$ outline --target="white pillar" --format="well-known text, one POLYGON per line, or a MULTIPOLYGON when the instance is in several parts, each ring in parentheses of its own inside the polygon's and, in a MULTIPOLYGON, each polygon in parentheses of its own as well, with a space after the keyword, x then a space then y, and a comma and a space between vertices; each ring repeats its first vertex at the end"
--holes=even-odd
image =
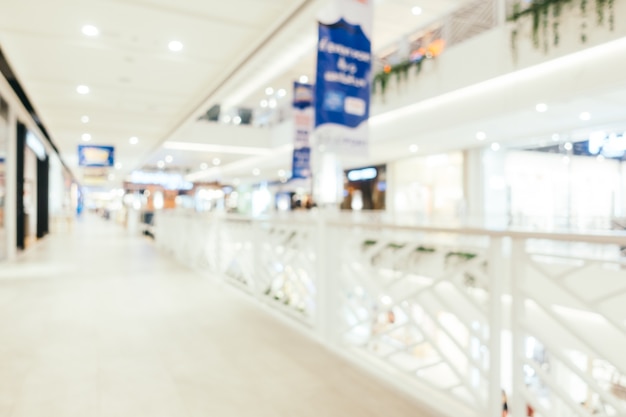
POLYGON ((317 156, 314 161, 315 167, 314 182, 315 180, 314 188, 315 200, 320 207, 326 207, 338 209, 341 203, 343 195, 343 171, 340 158, 335 153, 317 152, 317 156))
POLYGON ((513 374, 513 389, 509 396, 509 410, 513 416, 524 416, 526 412, 526 402, 523 393, 526 389, 524 371, 524 360, 526 356, 525 349, 526 333, 521 325, 524 323, 525 310, 524 283, 526 263, 524 245, 524 239, 514 238, 512 244, 510 268, 512 304, 511 311, 511 328, 513 344, 512 358, 513 374))
POLYGON ((15 259, 17 251, 16 247, 17 225, 17 210, 16 206, 17 198, 17 167, 16 163, 17 157, 17 116, 14 108, 9 104, 8 121, 8 132, 5 164, 5 222, 7 257, 8 260, 15 259))
POLYGON ((502 410, 502 400, 501 391, 503 384, 501 379, 502 351, 501 340, 502 342, 503 316, 502 296, 503 290, 503 282, 507 277, 507 273, 504 262, 505 257, 504 248, 504 239, 492 237, 490 242, 489 299, 489 358, 490 362, 489 375, 488 416, 497 417, 501 416, 502 410))
POLYGON ((485 213, 485 206, 484 185, 485 187, 483 160, 483 152, 482 148, 464 150, 463 157, 463 181, 464 199, 465 205, 463 213, 467 221, 471 222, 477 220, 482 221, 485 213))

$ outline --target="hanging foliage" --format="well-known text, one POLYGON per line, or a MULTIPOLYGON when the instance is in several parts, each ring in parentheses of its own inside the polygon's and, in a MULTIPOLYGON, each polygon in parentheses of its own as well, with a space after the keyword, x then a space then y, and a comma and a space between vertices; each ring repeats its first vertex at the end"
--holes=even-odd
MULTIPOLYGON (((532 18, 532 40, 535 47, 547 51, 550 43, 550 20, 552 20, 552 46, 558 46, 561 39, 559 30, 561 26, 560 21, 562 15, 563 7, 567 5, 573 7, 578 1, 583 18, 587 17, 588 5, 588 0, 534 0, 526 7, 522 8, 521 3, 517 2, 513 8, 513 12, 509 19, 511 21, 516 22, 526 18, 532 18)), ((595 0, 596 20, 598 25, 603 25, 608 21, 609 30, 614 30, 614 4, 615 0, 595 0)), ((588 39, 587 32, 587 24, 584 20, 581 25, 581 42, 585 43, 588 39)), ((519 29, 517 28, 512 31, 512 48, 515 52, 519 29)))
POLYGON ((445 41, 442 39, 438 39, 428 44, 426 47, 420 47, 412 52, 409 58, 393 65, 388 64, 384 65, 383 70, 374 75, 372 85, 372 93, 375 94, 379 93, 383 95, 385 94, 390 77, 395 75, 397 83, 408 80, 410 70, 414 67, 416 75, 421 72, 423 62, 428 59, 432 59, 440 55, 445 48, 445 41))

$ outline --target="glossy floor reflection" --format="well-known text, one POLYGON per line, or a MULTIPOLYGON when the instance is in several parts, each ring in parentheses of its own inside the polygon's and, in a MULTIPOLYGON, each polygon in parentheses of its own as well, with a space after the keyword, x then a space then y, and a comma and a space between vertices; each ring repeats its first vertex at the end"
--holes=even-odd
POLYGON ((148 239, 127 234, 121 227, 97 218, 86 217, 74 224, 70 231, 60 231, 37 244, 15 262, 0 264, 0 417, 209 417, 250 416, 258 417, 303 416, 318 417, 333 416, 366 417, 371 416, 418 417, 424 415, 414 403, 344 362, 326 350, 233 292, 180 266, 173 260, 159 253, 148 239))

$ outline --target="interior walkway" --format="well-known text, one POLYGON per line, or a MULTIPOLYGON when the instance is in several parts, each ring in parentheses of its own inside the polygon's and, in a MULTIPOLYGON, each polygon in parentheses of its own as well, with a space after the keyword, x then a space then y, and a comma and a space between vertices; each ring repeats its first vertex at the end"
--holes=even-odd
POLYGON ((59 232, 38 243, 14 263, 0 264, 0 417, 304 417, 366 417, 371 416, 418 417, 423 415, 413 402, 354 368, 228 288, 221 287, 160 254, 148 239, 138 236, 130 236, 119 226, 94 217, 88 217, 75 224, 71 232, 59 232))

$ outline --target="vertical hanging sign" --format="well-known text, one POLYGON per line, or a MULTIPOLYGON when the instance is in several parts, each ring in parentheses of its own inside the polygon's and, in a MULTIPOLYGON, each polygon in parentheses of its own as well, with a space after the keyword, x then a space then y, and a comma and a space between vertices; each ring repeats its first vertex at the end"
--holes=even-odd
POLYGON ((295 82, 293 96, 293 109, 295 125, 295 138, 292 165, 292 178, 306 179, 311 177, 310 157, 311 153, 310 138, 313 127, 313 115, 314 111, 313 104, 313 87, 312 85, 295 82))
POLYGON ((373 0, 335 0, 334 9, 330 16, 319 23, 319 32, 315 94, 315 135, 316 145, 322 147, 324 151, 352 155, 368 155, 368 122, 370 107, 371 70, 372 64, 371 39, 373 12, 373 0))

